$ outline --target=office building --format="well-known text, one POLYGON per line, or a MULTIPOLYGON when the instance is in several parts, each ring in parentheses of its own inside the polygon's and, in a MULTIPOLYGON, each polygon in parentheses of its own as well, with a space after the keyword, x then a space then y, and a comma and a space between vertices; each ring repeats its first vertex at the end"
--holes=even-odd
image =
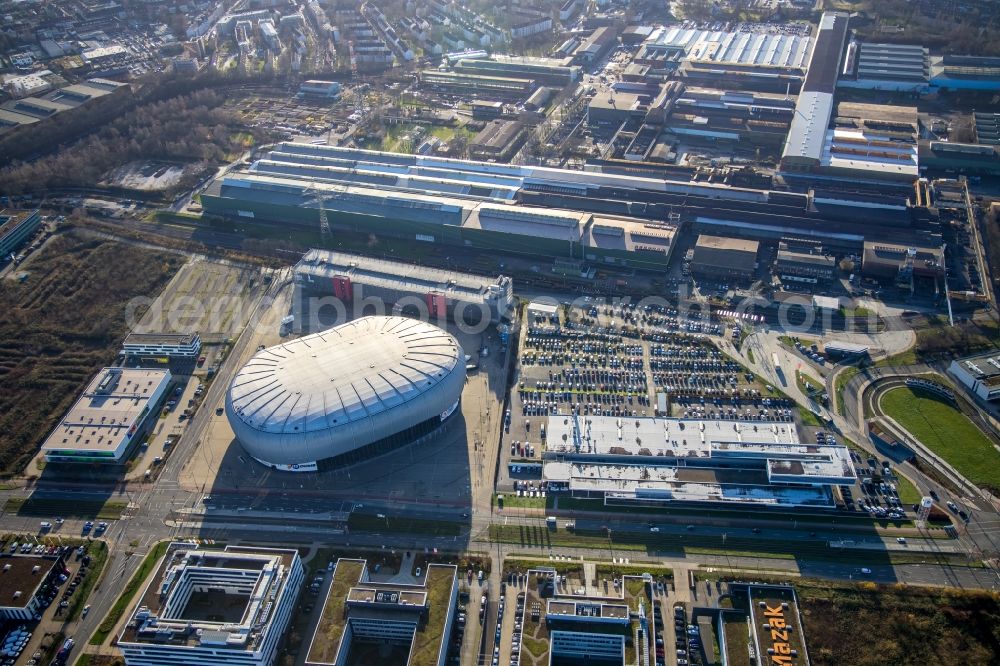
POLYGON ((411 666, 444 666, 450 641, 458 595, 457 566, 429 563, 421 579, 414 584, 382 582, 374 580, 365 560, 341 558, 337 561, 319 621, 309 642, 305 660, 305 666, 346 666, 353 663, 365 663, 361 656, 381 650, 394 652, 394 662, 411 666))
POLYGON ((1000 353, 996 352, 953 360, 948 369, 949 373, 970 391, 983 400, 990 401, 1000 400, 1000 353))
POLYGON ((43 598, 42 590, 47 584, 66 570, 60 556, 26 556, 5 553, 0 555, 0 621, 9 622, 33 622, 39 620, 47 605, 43 598))
POLYGON ((126 337, 122 347, 121 353, 128 356, 183 358, 193 359, 197 358, 201 350, 201 340, 198 333, 183 334, 161 333, 139 333, 133 332, 126 337))
MULTIPOLYGON (((627 418, 585 415, 552 415, 547 420, 543 475, 550 490, 568 492, 575 497, 601 499, 607 504, 666 505, 677 502, 738 506, 834 508, 833 486, 855 483, 856 478, 849 451, 845 446, 802 442, 792 420, 758 421, 647 417, 627 418)), ((679 384, 666 390, 684 390, 687 386, 679 384)))
POLYGON ((188 543, 172 543, 149 582, 129 611, 128 621, 118 636, 118 645, 128 666, 214 666, 221 664, 240 666, 270 666, 275 663, 278 647, 294 610, 304 577, 304 569, 297 550, 228 546, 223 550, 202 550, 188 543))
POLYGON ((598 588, 598 583, 571 581, 572 594, 555 570, 540 566, 526 571, 527 583, 523 593, 524 605, 523 629, 515 654, 527 654, 529 649, 525 637, 535 638, 529 650, 535 663, 562 666, 585 663, 594 666, 618 666, 630 664, 654 664, 655 638, 650 575, 614 577, 612 584, 604 580, 604 588, 598 588), (548 638, 539 642, 538 637, 548 638))
POLYGON ((49 463, 123 463, 139 441, 144 437, 147 424, 156 418, 171 381, 170 370, 134 368, 109 367, 101 370, 93 379, 74 404, 61 419, 42 445, 42 451, 49 463))

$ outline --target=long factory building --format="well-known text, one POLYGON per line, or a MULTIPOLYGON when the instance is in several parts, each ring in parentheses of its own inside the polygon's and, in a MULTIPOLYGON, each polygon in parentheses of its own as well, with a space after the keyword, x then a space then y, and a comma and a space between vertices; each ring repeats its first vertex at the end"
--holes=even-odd
POLYGON ((333 229, 548 258, 570 259, 612 266, 657 270, 669 264, 674 245, 676 213, 696 225, 697 231, 762 239, 792 235, 813 237, 834 250, 860 252, 866 239, 890 232, 896 236, 913 223, 915 209, 907 199, 898 195, 779 192, 698 181, 666 179, 663 174, 640 170, 623 174, 594 164, 584 170, 492 163, 282 141, 264 153, 248 168, 216 179, 201 196, 205 213, 318 229, 320 199, 333 229))
MULTIPOLYGON (((332 229, 400 237, 419 241, 538 256, 558 257, 632 268, 661 269, 669 264, 677 228, 663 220, 637 218, 626 214, 519 205, 516 194, 530 183, 534 169, 488 163, 290 143, 283 143, 244 172, 216 179, 201 197, 206 213, 318 227, 321 201, 332 229)), ((585 196, 588 190, 588 172, 551 169, 555 177, 541 180, 585 196)), ((616 178, 625 185, 631 179, 620 176, 616 178)))
POLYGON ((569 492, 575 497, 600 498, 607 504, 663 505, 673 503, 710 503, 718 505, 754 505, 764 507, 789 507, 833 508, 835 501, 832 486, 854 484, 856 479, 847 447, 802 442, 793 421, 770 421, 553 415, 547 421, 547 443, 542 472, 551 489, 569 492))
POLYGON ((427 316, 442 319, 449 318, 470 320, 477 316, 496 324, 510 319, 516 305, 511 278, 502 275, 492 278, 387 260, 316 249, 308 251, 294 267, 294 277, 301 320, 309 314, 309 296, 332 295, 347 305, 364 304, 370 299, 376 299, 400 312, 406 312, 407 308, 426 309, 427 316))

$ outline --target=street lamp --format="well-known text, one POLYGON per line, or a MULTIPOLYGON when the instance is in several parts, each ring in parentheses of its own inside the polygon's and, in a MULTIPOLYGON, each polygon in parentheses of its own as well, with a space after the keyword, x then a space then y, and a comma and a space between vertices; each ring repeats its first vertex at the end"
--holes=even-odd
POLYGON ((612 558, 612 571, 613 577, 615 572, 615 564, 616 562, 613 547, 612 535, 612 531, 611 527, 607 525, 603 525, 602 529, 606 530, 607 537, 609 546, 609 550, 612 558))

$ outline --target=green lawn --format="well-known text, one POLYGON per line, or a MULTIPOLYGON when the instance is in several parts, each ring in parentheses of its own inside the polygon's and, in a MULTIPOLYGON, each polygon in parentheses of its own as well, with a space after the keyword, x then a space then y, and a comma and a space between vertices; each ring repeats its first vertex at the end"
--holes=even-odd
POLYGON ((884 393, 880 402, 882 410, 898 422, 930 449, 942 457, 973 483, 994 490, 1000 489, 1000 454, 989 439, 966 417, 953 406, 925 392, 916 392, 906 386, 884 393))
MULTIPOLYGON (((502 495, 505 509, 516 508, 523 508, 544 509, 553 497, 542 497, 518 496, 514 494, 507 493, 502 495)), ((496 495, 494 499, 494 504, 497 505, 496 500, 496 495)))
POLYGON ((799 405, 797 408, 802 425, 808 427, 822 427, 824 424, 822 420, 808 408, 799 405))
POLYGON ((837 374, 834 382, 835 396, 835 408, 838 414, 844 414, 843 399, 844 391, 847 385, 855 376, 861 372, 860 368, 853 366, 849 366, 837 374))
POLYGON ((919 503, 922 498, 922 495, 910 480, 905 477, 898 475, 896 479, 897 489, 900 501, 905 505, 919 503))

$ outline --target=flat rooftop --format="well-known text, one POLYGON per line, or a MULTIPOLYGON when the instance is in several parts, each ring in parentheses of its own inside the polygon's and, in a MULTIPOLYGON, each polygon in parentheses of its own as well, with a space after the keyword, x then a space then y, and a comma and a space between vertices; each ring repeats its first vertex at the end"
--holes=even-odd
POLYGON ((400 290, 425 289, 429 291, 439 291, 464 301, 483 302, 492 299, 497 291, 509 286, 509 278, 502 276, 494 278, 481 277, 472 274, 427 267, 388 260, 317 249, 310 249, 293 268, 296 274, 309 275, 331 279, 341 275, 351 278, 353 282, 400 290))
POLYGON ((680 502, 708 502, 741 505, 830 507, 833 503, 828 488, 821 486, 786 486, 769 484, 700 482, 683 480, 680 468, 669 465, 611 465, 604 463, 566 462, 545 462, 543 469, 543 478, 551 482, 565 483, 572 493, 602 493, 607 500, 646 500, 680 502))
POLYGON ((995 351, 988 353, 954 360, 953 362, 959 366, 973 377, 980 380, 987 380, 995 378, 1000 382, 1000 352, 995 351))
POLYGON ((825 485, 855 482, 849 452, 844 446, 800 442, 795 423, 726 420, 555 415, 548 417, 546 461, 542 473, 547 480, 567 483, 570 491, 588 491, 635 498, 643 496, 681 501, 712 501, 799 505, 829 505, 829 495, 825 485))
POLYGON ((457 569, 456 565, 428 564, 422 584, 408 585, 368 581, 367 561, 341 558, 337 561, 320 620, 312 636, 305 662, 308 666, 322 666, 336 663, 341 652, 345 629, 353 616, 364 619, 398 620, 407 614, 411 614, 416 624, 407 664, 413 666, 431 666, 437 664, 442 653, 447 626, 452 614, 452 601, 457 583, 457 569))
POLYGON ((29 218, 37 212, 36 210, 22 210, 4 209, 0 211, 0 238, 2 238, 12 231, 21 223, 29 218))
POLYGON ((171 378, 169 370, 108 367, 98 372, 74 404, 66 413, 42 445, 42 450, 50 454, 62 451, 112 452, 119 456, 152 406, 151 400, 163 394, 171 378))
POLYGON ((580 455, 613 455, 684 458, 710 458, 714 446, 728 442, 756 444, 762 446, 799 445, 799 435, 793 422, 780 422, 640 417, 623 418, 600 416, 550 415, 547 422, 547 451, 554 453, 574 453, 580 455))
POLYGON ((198 333, 139 333, 133 332, 128 335, 123 344, 127 347, 133 345, 159 345, 168 346, 173 345, 180 346, 184 346, 192 344, 198 339, 198 333))
POLYGON ((170 545, 153 576, 132 608, 130 619, 118 638, 121 643, 140 645, 146 643, 204 647, 211 646, 222 651, 252 651, 268 636, 267 625, 273 618, 272 603, 280 603, 278 597, 288 593, 287 585, 298 554, 295 550, 229 546, 224 550, 202 550, 190 544, 179 542, 170 545))
POLYGON ((754 642, 759 654, 768 654, 769 649, 784 654, 787 648, 789 655, 788 666, 809 665, 809 661, 796 596, 793 588, 784 586, 758 585, 748 585, 751 618, 754 634, 754 642), (784 621, 789 630, 774 632, 774 625, 779 619, 784 621), (793 650, 796 656, 790 656, 793 650))
POLYGON ((15 555, 0 555, 0 608, 24 608, 34 595, 36 591, 58 561, 54 558, 31 556, 21 556, 15 555))

